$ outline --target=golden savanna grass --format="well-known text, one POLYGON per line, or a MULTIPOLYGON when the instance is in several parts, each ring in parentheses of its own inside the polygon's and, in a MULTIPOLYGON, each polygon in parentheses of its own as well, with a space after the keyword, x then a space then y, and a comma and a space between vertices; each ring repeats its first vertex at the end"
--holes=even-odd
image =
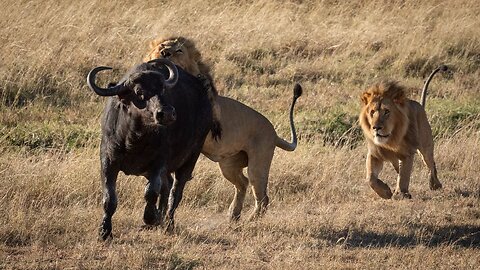
MULTIPOLYGON (((233 269, 387 269, 477 269, 480 261, 480 38, 479 4, 474 0, 446 1, 115 1, 8 1, 3 2, 0 14, 0 269, 233 269), (165 234, 162 230, 142 231, 144 178, 120 175, 118 181, 119 205, 113 219, 114 239, 107 243, 98 242, 97 235, 102 213, 98 150, 100 135, 99 120, 104 101, 86 88, 85 77, 89 69, 101 65, 113 66, 116 71, 101 76, 100 84, 115 80, 148 53, 148 42, 158 36, 172 34, 186 36, 193 39, 210 65, 220 94, 237 99, 265 114, 283 137, 288 137, 288 109, 294 82, 299 81, 304 86, 304 95, 298 100, 295 118, 300 138, 296 152, 276 151, 269 179, 270 208, 262 219, 250 222, 246 218, 254 203, 251 193, 247 197, 243 218, 237 223, 228 222, 226 214, 235 189, 221 175, 216 164, 203 157, 199 158, 193 180, 187 184, 184 199, 177 212, 175 234, 165 234), (417 157, 410 188, 413 199, 405 201, 382 200, 371 191, 365 180, 365 147, 356 120, 360 107, 359 94, 380 78, 396 79, 411 89, 409 96, 417 101, 423 81, 430 71, 442 63, 449 65, 452 72, 437 76, 431 83, 426 109, 434 134, 436 163, 444 189, 434 192, 428 189, 428 171, 417 157)), ((380 177, 392 186, 396 179, 393 167, 386 165, 380 177)))

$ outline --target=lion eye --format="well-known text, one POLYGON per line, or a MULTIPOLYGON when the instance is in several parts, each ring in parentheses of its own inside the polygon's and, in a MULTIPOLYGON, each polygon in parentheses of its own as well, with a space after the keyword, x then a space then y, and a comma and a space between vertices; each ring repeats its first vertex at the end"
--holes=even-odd
POLYGON ((370 116, 372 116, 373 118, 373 116, 375 112, 376 111, 372 110, 370 112, 370 116))
POLYGON ((178 49, 177 48, 176 53, 180 53, 180 54, 184 52, 180 49, 178 49))

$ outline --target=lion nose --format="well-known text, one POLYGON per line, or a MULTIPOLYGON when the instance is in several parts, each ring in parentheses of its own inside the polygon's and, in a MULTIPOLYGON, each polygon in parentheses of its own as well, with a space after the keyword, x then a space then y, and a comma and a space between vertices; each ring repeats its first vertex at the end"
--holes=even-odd
POLYGON ((376 131, 378 131, 382 129, 382 127, 378 125, 374 125, 376 126, 373 126, 373 129, 376 131))
POLYGON ((166 58, 170 57, 171 55, 172 54, 168 51, 165 50, 161 51, 161 55, 166 58))

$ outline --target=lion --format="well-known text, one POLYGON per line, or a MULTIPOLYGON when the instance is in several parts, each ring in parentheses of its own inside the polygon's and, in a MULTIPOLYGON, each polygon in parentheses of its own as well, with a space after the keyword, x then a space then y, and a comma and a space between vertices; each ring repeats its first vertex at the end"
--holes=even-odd
MULTIPOLYGON (((240 217, 248 185, 251 183, 255 199, 255 207, 250 217, 252 219, 264 214, 269 202, 269 198, 267 194, 267 187, 269 172, 276 146, 287 151, 294 151, 297 146, 297 137, 293 119, 293 111, 296 100, 301 96, 303 91, 301 85, 295 84, 294 93, 290 109, 291 144, 279 137, 270 121, 260 113, 240 102, 223 96, 216 96, 216 102, 221 112, 218 119, 222 129, 222 136, 220 140, 216 140, 208 134, 203 146, 202 153, 211 160, 218 163, 223 176, 235 186, 235 194, 229 209, 229 216, 231 220, 238 220, 240 217), (248 179, 242 172, 247 166, 248 179)), ((151 48, 151 52, 146 58, 146 61, 163 53, 168 55, 173 62, 195 75, 195 72, 199 72, 209 78, 208 69, 198 56, 199 54, 193 43, 184 38, 177 37, 173 39, 160 39, 153 42, 159 48, 151 48), (165 48, 172 48, 166 52, 165 48)), ((185 188, 176 186, 172 188, 185 188)))
POLYGON ((182 68, 189 73, 199 78, 203 83, 207 91, 208 97, 212 105, 213 126, 211 136, 218 140, 221 136, 221 126, 219 122, 220 109, 216 101, 216 97, 218 96, 218 92, 213 84, 213 80, 210 74, 210 68, 202 61, 202 57, 194 42, 187 38, 179 36, 169 36, 167 37, 159 37, 150 42, 150 51, 144 58, 144 62, 159 58, 167 58, 182 68))
POLYGON ((443 187, 437 176, 437 171, 434 159, 434 146, 432 132, 424 107, 427 90, 429 82, 438 71, 447 71, 447 66, 441 66, 433 71, 426 81, 422 93, 422 100, 421 104, 416 101, 407 98, 404 87, 393 81, 383 81, 374 85, 365 91, 361 97, 363 104, 359 117, 359 121, 367 143, 368 150, 366 164, 366 177, 370 186, 382 199, 410 199, 409 185, 415 151, 419 152, 430 172, 429 186, 432 191, 443 187), (389 161, 393 166, 398 174, 396 187, 393 194, 388 185, 378 178, 385 161, 389 161))

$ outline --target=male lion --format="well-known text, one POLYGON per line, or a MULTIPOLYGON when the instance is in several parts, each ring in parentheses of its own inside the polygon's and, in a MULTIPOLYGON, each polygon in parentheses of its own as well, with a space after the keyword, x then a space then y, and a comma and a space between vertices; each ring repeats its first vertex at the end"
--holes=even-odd
MULTIPOLYGON (((269 172, 275 147, 279 147, 287 151, 294 151, 297 145, 297 137, 293 120, 293 111, 295 102, 302 93, 301 85, 295 84, 293 100, 290 109, 290 121, 292 144, 279 137, 270 121, 257 111, 235 100, 220 96, 216 96, 216 103, 219 107, 221 112, 218 119, 222 128, 222 135, 221 140, 216 140, 211 136, 207 136, 203 146, 202 153, 211 160, 219 163, 221 171, 225 178, 235 185, 235 195, 229 209, 229 215, 232 220, 236 220, 240 218, 247 187, 250 181, 255 196, 256 204, 251 219, 264 213, 268 204, 267 187, 269 172), (242 172, 246 166, 249 179, 242 172)), ((185 70, 195 75, 198 73, 210 78, 208 66, 201 62, 200 54, 191 41, 181 37, 177 37, 169 39, 157 39, 151 43, 151 52, 146 56, 145 61, 161 56, 167 57, 185 70)), ((184 188, 180 183, 174 183, 173 189, 184 188)))
POLYGON ((210 70, 209 66, 203 63, 202 60, 201 54, 195 46, 194 41, 183 37, 172 36, 164 38, 160 37, 150 42, 150 52, 144 57, 144 61, 148 61, 159 58, 167 58, 182 68, 189 73, 199 78, 203 83, 208 92, 208 96, 212 106, 213 125, 211 135, 216 139, 221 138, 221 126, 219 123, 220 109, 216 101, 218 93, 213 84, 213 80, 210 74, 210 70))
POLYGON ((383 81, 371 87, 363 93, 361 99, 364 105, 359 116, 359 120, 365 137, 367 141, 368 151, 366 164, 367 172, 367 179, 372 189, 381 197, 385 199, 395 199, 412 198, 408 191, 415 151, 419 152, 430 171, 430 189, 435 190, 443 187, 437 177, 437 172, 434 160, 434 146, 431 128, 424 109, 427 87, 434 74, 441 70, 446 71, 446 66, 441 66, 432 72, 425 83, 422 93, 422 103, 406 98, 404 88, 395 82, 389 81, 383 81), (388 185, 381 181, 378 176, 383 166, 383 161, 390 161, 398 174, 397 184, 393 195, 388 185))

